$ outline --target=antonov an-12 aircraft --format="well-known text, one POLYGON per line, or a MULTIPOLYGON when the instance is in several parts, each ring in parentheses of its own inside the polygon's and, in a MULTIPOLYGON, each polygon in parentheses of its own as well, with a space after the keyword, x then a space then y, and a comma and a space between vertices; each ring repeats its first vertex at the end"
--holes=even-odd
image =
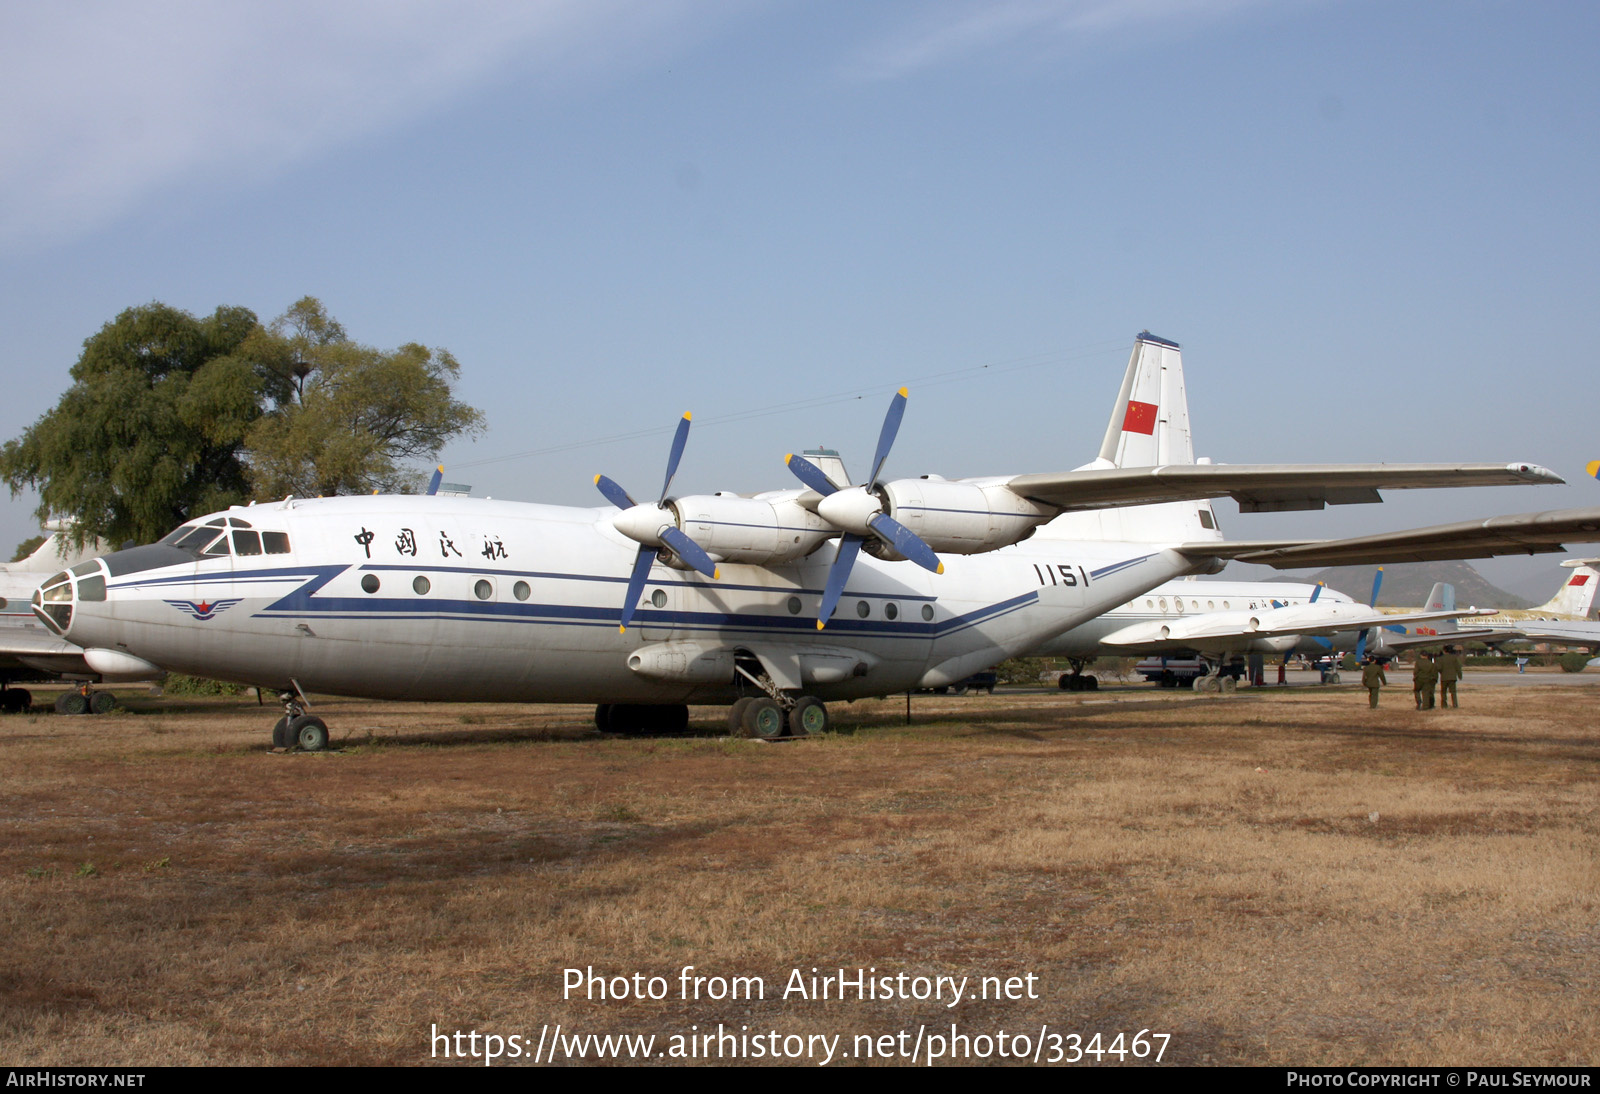
MULTIPOLYGON (((1200 534, 1210 511, 1191 503, 1181 524, 1117 520, 1118 507, 1232 496, 1249 511, 1380 501, 1377 489, 1555 483, 1561 478, 1531 463, 1113 467, 1100 459, 1075 471, 957 480, 882 476, 905 404, 904 389, 893 399, 865 483, 850 486, 837 468, 796 456, 786 462, 804 487, 757 494, 668 495, 689 426, 686 415, 674 439, 659 497, 639 503, 603 475, 596 480, 611 507, 583 508, 435 496, 295 498, 198 517, 159 541, 80 564, 46 582, 34 600, 40 618, 106 668, 159 668, 280 689, 286 711, 273 730, 275 746, 325 748, 329 729, 303 705, 306 692, 401 699, 596 703, 600 727, 620 731, 684 725, 688 703, 731 703, 730 722, 737 732, 768 739, 826 729, 827 703, 952 683, 1064 632, 1178 575, 1216 570, 1233 551, 1200 534), (1096 514, 1090 535, 1080 521, 1057 522, 1063 514, 1096 514)), ((1153 431, 1163 408, 1132 396, 1120 399, 1107 436, 1153 431)))

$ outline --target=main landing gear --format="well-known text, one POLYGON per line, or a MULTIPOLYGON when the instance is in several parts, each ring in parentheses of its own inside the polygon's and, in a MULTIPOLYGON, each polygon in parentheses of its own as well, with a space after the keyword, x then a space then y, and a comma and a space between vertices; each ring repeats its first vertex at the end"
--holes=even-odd
MULTIPOLYGON (((97 691, 86 681, 59 695, 55 701, 54 708, 57 713, 73 715, 90 714, 108 714, 115 708, 116 702, 114 694, 106 691, 97 691)), ((25 690, 17 689, 17 692, 7 691, 7 696, 19 693, 24 696, 29 696, 25 690)))
POLYGON ((1058 686, 1060 690, 1072 692, 1083 691, 1097 691, 1099 687, 1099 677, 1084 674, 1083 670, 1090 662, 1079 660, 1071 660, 1070 664, 1072 669, 1071 673, 1061 675, 1058 679, 1058 686))
POLYGON ((769 695, 742 697, 729 708, 728 727, 730 736, 771 741, 796 738, 825 733, 831 724, 825 704, 814 696, 795 696, 781 694, 777 697, 769 695))
POLYGON ((31 694, 28 690, 21 688, 11 688, 0 685, 0 711, 7 713, 19 713, 26 710, 31 706, 32 698, 31 694))
POLYGON ((329 732, 325 722, 317 716, 305 714, 301 696, 297 692, 285 691, 279 695, 285 714, 273 727, 273 750, 289 751, 296 748, 308 752, 322 751, 329 746, 329 732))

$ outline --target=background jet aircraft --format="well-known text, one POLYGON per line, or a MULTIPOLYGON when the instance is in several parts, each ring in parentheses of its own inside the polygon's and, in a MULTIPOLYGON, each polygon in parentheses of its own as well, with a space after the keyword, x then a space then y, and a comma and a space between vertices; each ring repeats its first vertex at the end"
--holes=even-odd
MULTIPOLYGON (((687 416, 673 441, 659 497, 640 503, 603 475, 596 483, 616 508, 593 509, 426 496, 324 498, 233 509, 186 524, 155 545, 117 552, 49 579, 34 600, 41 620, 107 666, 161 668, 282 689, 286 701, 274 743, 323 748, 328 727, 302 708, 306 690, 391 698, 596 702, 598 723, 611 729, 682 725, 690 702, 731 702, 730 723, 763 738, 826 728, 826 702, 950 684, 1037 646, 1176 576, 1218 569, 1228 549, 1207 526, 1202 499, 1231 495, 1249 508, 1286 508, 1381 500, 1376 489, 1559 482, 1557 475, 1530 464, 1411 465, 1107 466, 1106 446, 1153 434, 1163 409, 1138 397, 1138 369, 1131 366, 1099 459, 1075 472, 957 480, 886 477, 883 471, 906 404, 904 391, 892 399, 865 484, 845 487, 802 456, 786 461, 804 487, 741 497, 725 494, 673 497, 669 492, 687 435, 687 416), (1151 501, 1184 505, 1181 522, 1155 515, 1151 501)), ((1143 335, 1139 346, 1177 347, 1143 335)))
POLYGON ((80 548, 73 548, 58 528, 48 528, 46 540, 24 559, 0 566, 0 709, 10 714, 27 709, 32 704, 32 692, 14 684, 59 676, 84 685, 80 690, 63 694, 57 707, 71 713, 106 712, 116 703, 113 694, 94 690, 92 684, 110 681, 130 682, 152 679, 147 673, 131 677, 102 674, 87 663, 84 650, 44 628, 30 606, 30 600, 44 580, 66 565, 78 564, 103 552, 107 545, 94 540, 80 548))

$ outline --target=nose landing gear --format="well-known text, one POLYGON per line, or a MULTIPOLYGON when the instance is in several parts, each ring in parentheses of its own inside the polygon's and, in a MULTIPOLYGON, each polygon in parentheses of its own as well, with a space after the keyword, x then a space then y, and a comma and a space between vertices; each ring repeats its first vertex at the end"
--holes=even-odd
POLYGON ((284 716, 275 723, 272 737, 274 750, 286 752, 297 748, 306 752, 315 752, 327 749, 329 742, 329 732, 326 723, 318 717, 304 713, 303 699, 298 692, 286 691, 279 695, 285 712, 284 716))

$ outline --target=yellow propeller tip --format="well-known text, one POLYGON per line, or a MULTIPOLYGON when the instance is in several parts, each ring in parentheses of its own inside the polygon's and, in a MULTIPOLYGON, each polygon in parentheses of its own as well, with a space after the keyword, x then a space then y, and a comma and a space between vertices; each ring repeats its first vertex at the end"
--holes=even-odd
POLYGON ((816 626, 819 631, 824 629, 825 625, 823 621, 818 620, 816 626))
POLYGON ((687 411, 683 415, 683 419, 687 421, 692 419, 692 413, 687 411))
POLYGON ((794 457, 792 453, 790 453, 785 455, 784 461, 787 466, 794 457))
POLYGON ((720 577, 720 569, 715 567, 712 576, 712 580, 718 580, 720 577))
POLYGON ((626 629, 625 625, 619 625, 619 633, 625 633, 626 629))
POLYGON ((945 566, 941 563, 937 566, 936 574, 942 575, 945 571, 945 566))
POLYGON ((596 486, 600 480, 603 476, 600 474, 594 476, 593 482, 596 486))
POLYGON ((899 389, 898 394, 902 397, 908 397, 908 387, 903 386, 899 389))

